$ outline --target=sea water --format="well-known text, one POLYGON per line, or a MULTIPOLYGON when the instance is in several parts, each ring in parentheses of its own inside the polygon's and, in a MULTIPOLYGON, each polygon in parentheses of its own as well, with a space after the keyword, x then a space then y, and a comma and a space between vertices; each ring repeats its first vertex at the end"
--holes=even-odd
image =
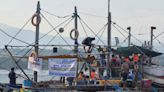
MULTIPOLYGON (((47 81, 53 79, 53 80, 57 80, 60 78, 58 77, 50 76, 48 70, 43 70, 39 72, 38 73, 38 81, 47 81)), ((9 71, 7 70, 0 70, 0 83, 9 83, 9 78, 8 77, 9 71)), ((26 79, 25 75, 20 71, 22 70, 15 70, 15 73, 19 75, 17 75, 16 83, 18 83, 22 84, 25 79, 26 79)), ((33 71, 31 70, 24 70, 24 72, 28 75, 30 79, 33 79, 33 71)))

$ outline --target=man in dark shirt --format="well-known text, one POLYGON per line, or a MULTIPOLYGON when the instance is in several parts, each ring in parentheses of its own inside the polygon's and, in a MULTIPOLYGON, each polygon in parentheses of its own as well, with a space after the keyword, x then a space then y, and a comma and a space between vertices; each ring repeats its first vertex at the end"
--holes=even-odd
POLYGON ((8 75, 8 76, 10 80, 10 84, 15 85, 16 85, 16 77, 17 79, 16 74, 14 71, 14 68, 11 68, 11 70, 9 74, 8 75))
POLYGON ((82 41, 82 43, 84 46, 84 48, 85 52, 89 52, 87 53, 91 52, 92 48, 91 47, 93 46, 92 41, 96 39, 93 37, 88 37, 86 38, 82 41), (88 50, 86 50, 86 46, 89 46, 88 50))

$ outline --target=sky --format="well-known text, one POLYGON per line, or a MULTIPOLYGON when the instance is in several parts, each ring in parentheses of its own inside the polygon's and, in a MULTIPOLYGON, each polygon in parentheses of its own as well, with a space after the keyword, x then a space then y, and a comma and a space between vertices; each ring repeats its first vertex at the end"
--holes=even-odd
MULTIPOLYGON (((112 21, 115 22, 120 26, 125 29, 129 26, 131 26, 132 30, 132 34, 136 35, 136 37, 142 40, 150 40, 150 28, 151 26, 155 26, 158 28, 154 31, 154 35, 157 35, 163 32, 164 32, 164 0, 110 0, 110 9, 112 16, 112 21), (143 35, 138 35, 141 34, 143 35)), ((49 12, 55 15, 62 16, 69 15, 73 13, 74 11, 74 7, 75 5, 80 16, 80 17, 90 25, 93 30, 97 30, 102 28, 105 23, 106 25, 107 21, 108 0, 40 0, 41 8, 41 9, 49 12)), ((30 18, 35 12, 36 10, 36 5, 38 0, 0 0, 0 23, 6 24, 14 27, 21 28, 30 18)), ((57 22, 63 21, 65 19, 59 19, 52 17, 44 12, 42 13, 45 14, 47 18, 50 18, 50 21, 55 25, 57 25, 57 22)), ((46 34, 47 30, 51 30, 47 24, 42 23, 42 28, 41 32, 46 34)), ((114 36, 118 36, 123 39, 124 39, 117 31, 116 29, 112 27, 112 38, 116 37, 114 36)), ((24 29, 33 30, 34 32, 35 28, 29 24, 29 26, 24 29)), ((160 40, 163 45, 164 43, 162 35, 157 38, 160 40)), ((104 34, 103 37, 106 37, 106 34, 104 34)), ((42 18, 42 22, 46 22, 43 20, 42 18)))

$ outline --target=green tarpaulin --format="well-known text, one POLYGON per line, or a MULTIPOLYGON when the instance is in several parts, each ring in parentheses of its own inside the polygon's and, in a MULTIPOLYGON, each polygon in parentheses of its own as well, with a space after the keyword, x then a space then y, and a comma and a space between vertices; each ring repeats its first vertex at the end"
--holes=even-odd
POLYGON ((125 57, 127 56, 131 56, 133 54, 140 54, 144 55, 144 54, 151 57, 154 57, 162 54, 163 53, 152 51, 154 50, 147 49, 139 46, 133 45, 134 46, 126 47, 121 47, 116 49, 115 52, 115 53, 125 57))

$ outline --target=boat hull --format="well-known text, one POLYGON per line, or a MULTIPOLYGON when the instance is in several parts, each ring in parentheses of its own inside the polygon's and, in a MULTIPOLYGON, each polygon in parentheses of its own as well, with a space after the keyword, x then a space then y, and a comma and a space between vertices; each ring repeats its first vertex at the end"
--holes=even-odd
POLYGON ((149 79, 151 79, 153 83, 161 86, 164 86, 164 67, 162 66, 152 65, 150 66, 143 66, 144 72, 144 76, 149 79))

